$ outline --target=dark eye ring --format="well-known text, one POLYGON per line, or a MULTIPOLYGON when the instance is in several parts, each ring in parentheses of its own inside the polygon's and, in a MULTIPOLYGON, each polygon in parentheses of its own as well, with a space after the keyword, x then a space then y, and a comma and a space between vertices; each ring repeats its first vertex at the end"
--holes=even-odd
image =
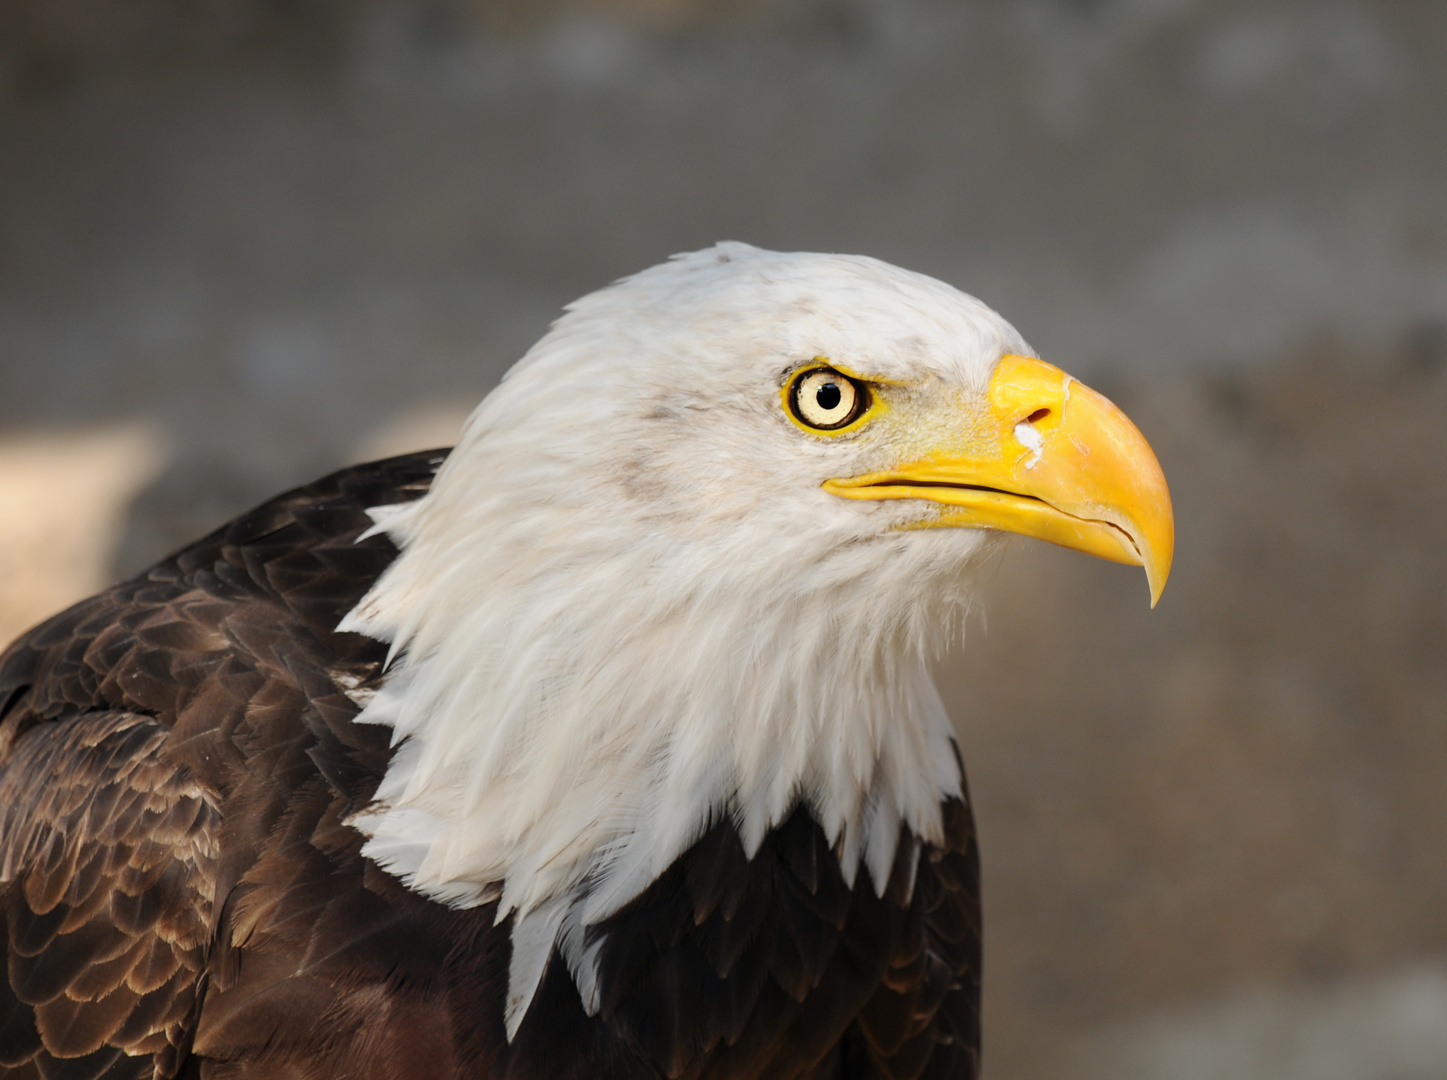
POLYGON ((836 430, 846 426, 859 417, 869 406, 871 398, 867 385, 828 367, 809 368, 796 375, 790 387, 788 401, 794 417, 801 423, 813 429, 823 431, 836 430))

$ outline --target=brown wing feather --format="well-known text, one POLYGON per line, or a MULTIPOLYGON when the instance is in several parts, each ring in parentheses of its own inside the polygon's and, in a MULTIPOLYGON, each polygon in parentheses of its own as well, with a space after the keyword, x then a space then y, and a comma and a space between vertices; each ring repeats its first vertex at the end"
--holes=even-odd
POLYGON ((70 1075, 99 1075, 128 1055, 160 1076, 175 1076, 189 1045, 189 1030, 210 930, 219 815, 215 794, 159 759, 167 729, 148 717, 119 712, 83 714, 32 729, 19 738, 0 771, 0 927, 8 947, 7 975, 0 989, 0 1066, 14 1068, 33 1062, 46 1077, 67 1061, 70 1075))
POLYGON ((886 1077, 890 1080, 913 1080, 918 1077, 976 1077, 979 1068, 980 1028, 981 921, 978 850, 968 803, 953 800, 945 804, 946 845, 940 848, 926 848, 921 857, 911 905, 918 918, 901 938, 878 987, 859 1014, 856 1026, 873 1067, 859 1075, 886 1077))
MULTIPOLYGON (((602 999, 598 1020, 610 1038, 636 1048, 666 1076, 694 1080, 754 1077, 912 1080, 925 1075, 970 1080, 977 1075, 980 936, 978 869, 972 821, 966 801, 946 803, 946 843, 924 847, 903 831, 896 861, 882 896, 864 875, 850 887, 819 825, 799 809, 748 859, 731 824, 718 824, 626 909, 594 929, 602 999)), ((509 1078, 550 1075, 532 1064, 565 1065, 576 1048, 558 1049, 554 1033, 581 1025, 569 976, 556 954, 536 1002, 505 1055, 509 1078)), ((582 1062, 559 1075, 600 1075, 582 1062)))

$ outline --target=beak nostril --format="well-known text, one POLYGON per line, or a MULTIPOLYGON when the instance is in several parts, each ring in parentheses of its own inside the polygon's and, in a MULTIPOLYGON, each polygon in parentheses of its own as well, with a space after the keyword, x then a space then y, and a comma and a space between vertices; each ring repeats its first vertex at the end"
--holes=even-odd
POLYGON ((1049 416, 1051 410, 1048 408, 1040 408, 1031 413, 1026 419, 1026 422, 1031 423, 1039 422, 1049 416))

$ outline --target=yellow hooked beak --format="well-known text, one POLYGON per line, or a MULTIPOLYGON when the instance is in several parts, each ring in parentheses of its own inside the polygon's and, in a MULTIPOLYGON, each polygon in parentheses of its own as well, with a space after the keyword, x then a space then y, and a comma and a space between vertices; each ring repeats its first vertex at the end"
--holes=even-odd
POLYGON ((914 461, 860 476, 828 480, 823 487, 833 494, 850 499, 923 499, 944 505, 941 514, 919 523, 921 527, 952 526, 1000 530, 1034 537, 1104 558, 1145 568, 1153 608, 1164 587, 1173 557, 1174 529, 1171 500, 1160 465, 1141 433, 1113 403, 1053 366, 1032 358, 1008 354, 999 362, 988 387, 986 417, 969 417, 968 436, 914 461))

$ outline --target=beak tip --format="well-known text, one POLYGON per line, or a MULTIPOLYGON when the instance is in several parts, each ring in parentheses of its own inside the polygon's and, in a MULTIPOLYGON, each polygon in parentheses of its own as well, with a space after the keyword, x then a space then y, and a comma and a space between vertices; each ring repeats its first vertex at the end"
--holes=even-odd
POLYGON ((1142 565, 1146 572, 1150 594, 1150 607, 1154 609, 1163 593, 1173 566, 1175 547, 1174 516, 1163 475, 1159 481, 1161 497, 1153 513, 1148 516, 1140 533, 1142 540, 1137 540, 1137 548, 1143 557, 1142 565))
POLYGON ((1153 565, 1146 568, 1150 595, 1150 608, 1154 610, 1163 594, 1170 570, 1169 564, 1163 567, 1153 565))

